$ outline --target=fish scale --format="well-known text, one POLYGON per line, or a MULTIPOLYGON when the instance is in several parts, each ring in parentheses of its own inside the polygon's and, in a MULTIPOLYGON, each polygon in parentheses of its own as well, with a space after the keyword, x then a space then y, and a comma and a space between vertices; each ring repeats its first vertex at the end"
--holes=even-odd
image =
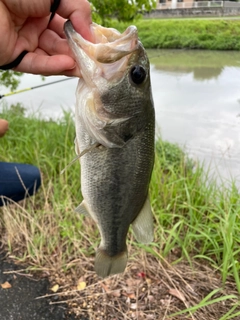
POLYGON ((85 154, 80 157, 81 171, 81 187, 83 202, 76 208, 77 212, 85 214, 93 218, 99 229, 101 237, 101 241, 96 253, 95 264, 95 269, 100 278, 123 272, 127 263, 127 252, 126 239, 130 224, 138 241, 149 244, 153 239, 153 217, 148 194, 149 185, 154 162, 155 117, 151 89, 149 62, 145 51, 138 37, 136 27, 131 26, 121 35, 117 30, 105 28, 95 24, 92 25, 92 32, 96 35, 97 43, 91 43, 82 38, 73 28, 69 20, 65 25, 65 31, 70 47, 74 54, 82 74, 76 93, 76 112, 75 116, 76 132, 76 152, 85 154), (103 42, 98 42, 101 38, 103 42))

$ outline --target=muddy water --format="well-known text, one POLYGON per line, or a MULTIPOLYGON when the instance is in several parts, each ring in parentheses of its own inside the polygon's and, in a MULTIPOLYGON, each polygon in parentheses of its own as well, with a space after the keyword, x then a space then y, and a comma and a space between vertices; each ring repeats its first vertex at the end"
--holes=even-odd
MULTIPOLYGON (((186 147, 192 157, 201 161, 205 161, 206 166, 211 165, 211 171, 228 180, 232 177, 239 180, 238 184, 240 187, 240 52, 185 51, 169 50, 150 50, 149 54, 151 62, 151 75, 157 122, 162 138, 186 147)), ((73 109, 75 98, 76 78, 57 84, 48 86, 2 99, 9 104, 19 102, 23 103, 29 112, 37 112, 45 117, 56 118, 62 116, 62 109, 73 109)), ((40 84, 42 83, 40 76, 24 75, 19 89, 40 84)), ((45 79, 45 83, 60 79, 62 77, 50 77, 45 79)), ((0 88, 0 95, 8 91, 4 88, 0 88)))
POLYGON ((152 65, 152 81, 156 111, 157 122, 160 128, 162 138, 179 144, 186 147, 192 157, 205 162, 206 167, 211 166, 211 171, 226 179, 235 178, 240 186, 240 53, 236 52, 179 51, 156 51, 150 53, 152 65))

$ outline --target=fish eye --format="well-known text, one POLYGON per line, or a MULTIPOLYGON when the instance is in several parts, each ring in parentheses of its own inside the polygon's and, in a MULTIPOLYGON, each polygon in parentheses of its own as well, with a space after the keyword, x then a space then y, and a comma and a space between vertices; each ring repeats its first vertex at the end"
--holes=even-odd
POLYGON ((138 65, 134 66, 131 70, 130 75, 132 80, 135 84, 139 84, 143 83, 144 79, 145 81, 146 76, 146 72, 144 68, 141 66, 138 65))

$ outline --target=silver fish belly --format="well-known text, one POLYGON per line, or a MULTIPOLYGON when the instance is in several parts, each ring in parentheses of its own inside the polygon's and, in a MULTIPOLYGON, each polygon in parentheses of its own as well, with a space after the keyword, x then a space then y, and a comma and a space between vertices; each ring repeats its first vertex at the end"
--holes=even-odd
POLYGON ((84 200, 75 211, 91 216, 97 224, 101 235, 101 242, 96 254, 95 269, 99 276, 103 277, 123 272, 127 263, 127 252, 126 239, 130 224, 138 241, 149 244, 153 239, 153 217, 148 196, 148 192, 154 161, 155 116, 151 90, 149 62, 145 51, 138 37, 136 27, 131 26, 122 34, 114 29, 106 28, 93 24, 92 31, 95 38, 95 43, 88 42, 75 32, 70 21, 65 23, 65 32, 70 46, 74 54, 82 74, 76 92, 76 135, 75 146, 77 154, 85 153, 80 159, 81 169, 81 189, 84 200))

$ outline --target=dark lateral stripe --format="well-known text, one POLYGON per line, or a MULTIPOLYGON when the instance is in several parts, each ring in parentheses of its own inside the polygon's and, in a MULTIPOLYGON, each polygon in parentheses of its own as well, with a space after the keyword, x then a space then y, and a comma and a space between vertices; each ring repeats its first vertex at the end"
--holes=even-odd
POLYGON ((6 70, 12 69, 18 66, 24 57, 28 52, 29 51, 24 50, 14 61, 8 64, 1 66, 0 65, 0 69, 5 70, 6 70))
POLYGON ((52 14, 51 14, 49 22, 52 20, 60 4, 60 0, 54 0, 53 4, 51 5, 50 12, 52 12, 52 14))

